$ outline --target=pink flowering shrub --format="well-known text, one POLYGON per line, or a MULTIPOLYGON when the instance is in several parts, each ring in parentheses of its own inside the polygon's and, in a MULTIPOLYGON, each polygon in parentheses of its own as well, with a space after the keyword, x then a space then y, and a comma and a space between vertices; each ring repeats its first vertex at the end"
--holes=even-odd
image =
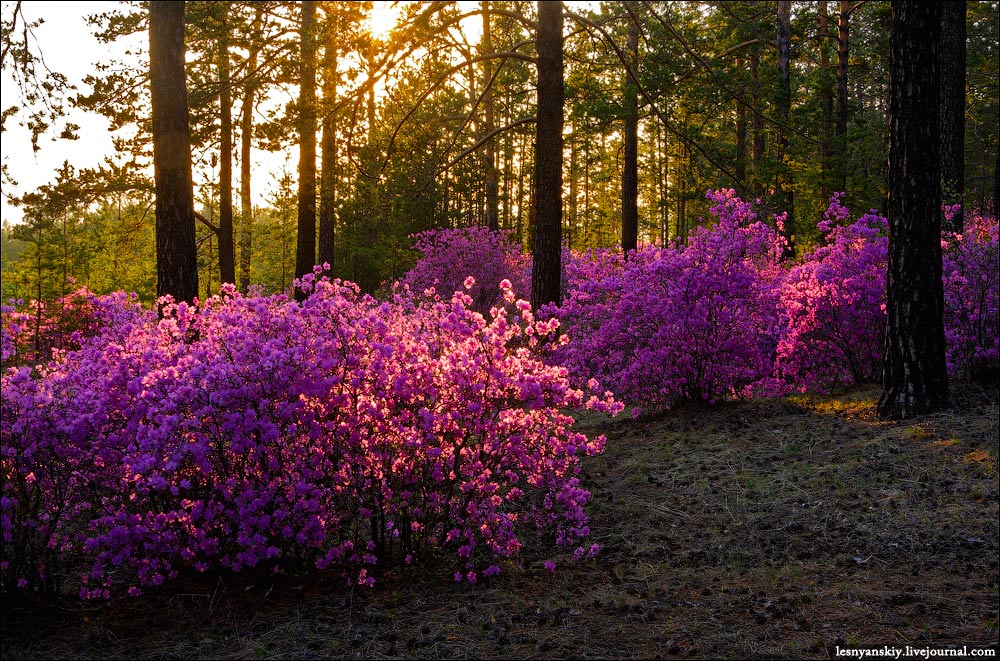
POLYGON ((54 300, 41 302, 34 300, 26 303, 12 299, 2 306, 3 321, 0 325, 0 363, 4 367, 15 365, 42 362, 51 358, 53 353, 77 347, 82 338, 98 332, 99 320, 93 308, 98 297, 87 288, 83 288, 54 300))
POLYGON ((964 232, 960 234, 946 234, 943 239, 943 264, 945 323, 948 368, 952 374, 967 378, 986 378, 997 373, 1000 362, 1000 338, 997 331, 1000 324, 1000 253, 998 249, 998 224, 996 219, 977 214, 965 220, 964 232))
POLYGON ((807 254, 777 283, 777 302, 780 333, 775 364, 776 376, 798 392, 875 381, 881 377, 882 344, 885 322, 885 279, 887 264, 887 221, 872 211, 849 224, 849 210, 842 205, 843 193, 834 195, 820 227, 826 234, 826 243, 807 254))
POLYGON ((168 304, 161 319, 120 297, 102 309, 102 332, 33 373, 25 366, 3 374, 2 588, 50 588, 71 566, 86 565, 82 597, 106 597, 119 584, 135 595, 186 570, 335 568, 353 581, 370 585, 382 569, 434 555, 469 581, 498 572, 498 561, 516 555, 529 531, 556 545, 577 545, 589 533, 583 508, 590 495, 578 482, 579 458, 602 451, 604 440, 573 431, 570 410, 584 408, 614 413, 622 408, 606 393, 588 393, 570 386, 564 368, 546 365, 534 357, 533 348, 557 328, 557 321, 538 321, 504 281, 501 303, 488 318, 472 310, 472 296, 458 291, 450 300, 426 302, 400 287, 388 302, 360 295, 355 285, 307 277, 302 285, 313 292, 301 305, 283 296, 245 297, 230 288, 199 307, 168 304))
POLYGON ((506 232, 493 232, 481 225, 455 229, 433 229, 414 235, 414 247, 421 255, 416 264, 399 282, 416 294, 432 288, 442 297, 450 297, 453 292, 461 290, 467 277, 474 277, 475 283, 467 293, 473 298, 472 309, 484 314, 501 301, 500 281, 508 280, 515 291, 526 295, 530 290, 530 257, 524 255, 506 232))
POLYGON ((782 245, 780 237, 729 189, 709 193, 718 222, 714 226, 700 228, 690 238, 687 246, 649 247, 633 253, 622 263, 606 256, 579 259, 568 269, 573 285, 561 308, 548 307, 546 313, 558 316, 572 341, 555 351, 555 360, 567 366, 580 382, 595 375, 626 402, 641 408, 666 409, 679 400, 696 399, 712 400, 740 394, 771 373, 775 338, 773 305, 769 304, 770 280, 777 271, 782 245))

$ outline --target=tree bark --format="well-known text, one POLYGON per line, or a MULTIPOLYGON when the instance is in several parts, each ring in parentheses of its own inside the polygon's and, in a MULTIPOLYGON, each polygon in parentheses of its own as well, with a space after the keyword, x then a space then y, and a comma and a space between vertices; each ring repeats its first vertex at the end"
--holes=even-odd
POLYGON ((154 1, 150 4, 149 24, 150 46, 150 82, 154 163, 157 264, 157 296, 171 295, 176 301, 193 301, 198 295, 197 250, 195 240, 195 224, 191 167, 190 135, 185 76, 184 2, 154 1))
MULTIPOLYGON (((747 113, 744 104, 738 102, 736 109, 736 153, 735 174, 739 184, 743 185, 746 181, 747 169, 746 171, 747 149, 747 113)), ((744 61, 737 59, 737 69, 743 69, 744 61)))
MULTIPOLYGON (((305 275, 311 273, 316 263, 316 98, 315 87, 316 51, 315 28, 316 0, 304 0, 302 4, 300 90, 298 109, 299 114, 298 123, 300 143, 300 154, 298 170, 296 277, 300 278, 305 275)), ((295 294, 297 300, 303 300, 306 294, 298 289, 295 294)))
POLYGON ((822 133, 821 162, 821 195, 824 200, 831 196, 831 171, 833 156, 835 152, 833 144, 834 138, 834 86, 830 72, 830 61, 827 41, 830 37, 829 30, 828 0, 819 0, 817 4, 819 35, 820 70, 821 74, 820 93, 820 100, 823 120, 822 133))
POLYGON ((232 163, 233 141, 232 106, 232 93, 230 83, 228 18, 230 2, 221 2, 216 6, 220 16, 218 47, 218 57, 220 97, 220 206, 218 241, 218 252, 221 283, 236 283, 236 274, 233 220, 233 181, 232 163))
MULTIPOLYGON (((488 138, 484 146, 483 157, 485 171, 486 215, 487 227, 493 231, 499 231, 499 195, 494 138, 488 138)), ((492 60, 486 59, 483 64, 484 92, 483 102, 484 106, 484 121, 483 132, 487 136, 495 130, 495 114, 493 88, 491 81, 493 74, 492 60)), ((489 0, 482 0, 482 49, 485 56, 493 53, 490 5, 489 0)))
POLYGON ((775 196, 779 207, 778 211, 787 213, 782 234, 786 240, 785 258, 790 257, 794 251, 794 201, 789 169, 786 161, 788 154, 789 141, 787 128, 790 123, 791 95, 790 78, 790 51, 791 39, 790 10, 791 2, 787 0, 778 0, 777 5, 777 30, 779 89, 778 100, 778 112, 781 123, 777 136, 779 170, 775 196))
MULTIPOLYGON (((966 0, 957 0, 942 3, 941 36, 941 80, 940 103, 941 159, 942 200, 947 204, 964 204, 965 99, 966 87, 966 0)), ((944 230, 962 232, 964 224, 964 211, 962 207, 950 220, 943 218, 944 230)))
MULTIPOLYGON (((252 254, 253 210, 251 192, 251 158, 253 115, 257 86, 257 82, 252 75, 248 75, 244 87, 244 96, 241 111, 241 161, 240 194, 241 216, 240 259, 240 289, 245 293, 249 290, 252 254)), ((263 13, 263 6, 258 3, 255 7, 255 15, 251 30, 253 42, 250 46, 247 67, 248 72, 255 71, 258 63, 260 29, 263 13)))
POLYGON ((842 192, 847 190, 847 130, 849 117, 848 112, 848 77, 849 55, 849 31, 851 7, 849 0, 841 0, 838 23, 837 96, 837 119, 835 135, 836 155, 838 168, 839 186, 842 192))
MULTIPOLYGON (((622 250, 626 254, 637 249, 638 233, 638 93, 635 82, 626 73, 623 88, 624 128, 624 158, 622 182, 622 250)), ((627 49, 632 69, 636 71, 639 32, 638 25, 630 20, 627 35, 627 49)))
POLYGON ((943 320, 942 258, 940 240, 940 155, 938 105, 940 90, 940 3, 892 2, 890 52, 889 149, 889 237, 887 283, 887 324, 884 358, 884 389, 878 405, 879 416, 890 418, 908 418, 948 407, 948 388, 943 320))
POLYGON ((324 66, 323 89, 324 112, 322 123, 320 193, 318 256, 318 262, 333 267, 336 249, 336 170, 337 166, 336 119, 334 112, 336 100, 338 76, 338 55, 333 43, 327 43, 324 52, 324 66))
POLYGON ((561 303, 562 185, 562 139, 564 92, 563 67, 563 11, 561 2, 548 2, 540 0, 538 4, 537 65, 537 108, 535 174, 535 206, 531 305, 536 309, 548 303, 561 303))
POLYGON ((762 107, 760 96, 759 53, 755 46, 751 49, 750 66, 751 76, 753 83, 752 99, 755 111, 752 116, 752 129, 753 133, 752 156, 754 167, 754 192, 756 197, 760 197, 763 193, 761 183, 761 169, 765 152, 765 137, 761 113, 762 107))

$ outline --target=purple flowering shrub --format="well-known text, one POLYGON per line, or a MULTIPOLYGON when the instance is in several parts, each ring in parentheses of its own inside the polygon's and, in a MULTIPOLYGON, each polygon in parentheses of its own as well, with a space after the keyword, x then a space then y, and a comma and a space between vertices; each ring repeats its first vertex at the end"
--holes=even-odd
POLYGON ((775 364, 775 375, 794 390, 801 392, 843 385, 871 382, 881 378, 882 340, 885 323, 885 279, 887 264, 887 220, 872 211, 851 222, 849 210, 842 205, 843 193, 834 195, 819 228, 827 234, 825 243, 802 257, 777 283, 777 302, 780 332, 775 364))
POLYGON ((508 280, 517 292, 526 293, 530 291, 530 257, 523 254, 508 233, 491 231, 482 225, 453 229, 433 229, 414 235, 414 249, 422 254, 413 268, 399 281, 416 294, 432 288, 442 297, 450 297, 453 292, 462 290, 465 279, 471 275, 476 282, 467 293, 473 298, 472 309, 484 314, 501 301, 500 281, 508 280))
POLYGON ((119 585, 136 594, 183 571, 330 568, 368 586, 382 569, 434 555, 468 581, 496 573, 501 560, 516 555, 528 530, 557 545, 577 545, 578 557, 594 550, 579 544, 589 533, 583 507, 590 495, 578 481, 579 458, 602 451, 604 440, 574 432, 568 410, 584 408, 614 413, 622 408, 607 394, 571 388, 564 369, 537 360, 533 348, 556 329, 559 322, 535 320, 526 301, 515 301, 508 282, 501 283, 502 303, 487 318, 472 310, 472 296, 459 291, 448 301, 415 299, 401 286, 387 302, 360 295, 355 285, 306 277, 302 285, 313 292, 301 306, 283 295, 244 297, 230 288, 196 308, 183 304, 165 306, 161 320, 121 297, 104 306, 102 332, 36 370, 14 367, 3 374, 2 589, 49 588, 73 566, 85 566, 81 597, 106 597, 119 585))
POLYGON ((578 259, 569 270, 574 285, 560 308, 548 307, 545 312, 559 317, 572 342, 555 350, 555 360, 567 366, 580 382, 594 375, 630 405, 651 409, 668 408, 677 401, 691 399, 711 400, 738 395, 771 373, 775 322, 769 282, 776 272, 782 244, 779 236, 730 190, 709 192, 716 224, 698 229, 689 239, 687 246, 647 247, 634 252, 623 262, 606 257, 578 259))
POLYGON ((942 240, 943 254, 944 304, 948 367, 952 374, 967 378, 986 378, 997 373, 1000 362, 1000 336, 998 332, 1000 321, 1000 254, 998 250, 998 224, 996 218, 977 214, 966 218, 964 232, 960 234, 947 233, 942 240))

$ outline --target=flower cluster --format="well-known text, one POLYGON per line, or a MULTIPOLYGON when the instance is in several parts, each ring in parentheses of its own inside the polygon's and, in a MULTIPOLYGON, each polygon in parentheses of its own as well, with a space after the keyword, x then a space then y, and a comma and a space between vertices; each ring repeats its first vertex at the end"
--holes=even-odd
MULTIPOLYGON (((50 302, 32 300, 26 304, 23 300, 12 299, 2 306, 2 322, 0 326, 0 343, 2 354, 0 361, 3 367, 47 361, 55 353, 79 346, 80 339, 98 332, 100 319, 97 308, 101 306, 100 298, 85 287, 50 302)), ((120 293, 115 296, 126 296, 120 293)))
POLYGON ((942 240, 943 263, 945 326, 948 368, 951 373, 968 378, 985 378, 996 374, 1000 365, 1000 291, 1000 251, 998 247, 998 225, 995 219, 976 214, 970 218, 966 217, 963 234, 947 233, 942 240))
POLYGON ((882 341, 885 324, 885 281, 887 265, 887 220, 872 211, 851 222, 849 212, 842 204, 843 193, 835 194, 819 228, 827 234, 825 244, 806 254, 777 281, 777 296, 780 331, 775 364, 776 375, 795 390, 803 391, 870 382, 880 378, 882 362, 882 341))
POLYGON ((530 289, 530 257, 524 255, 508 233, 491 231, 482 225, 454 229, 434 229, 414 235, 414 247, 421 255, 414 267, 399 281, 416 294, 431 290, 443 297, 449 297, 452 292, 462 289, 466 278, 472 276, 476 283, 466 292, 473 298, 472 309, 484 314, 501 301, 500 281, 508 280, 515 291, 527 293, 530 289))
MULTIPOLYGON (((782 261, 783 238, 730 190, 708 192, 716 222, 695 231, 684 245, 644 248, 624 258, 616 251, 596 251, 567 258, 568 291, 562 307, 543 310, 559 318, 573 342, 554 351, 554 361, 567 367, 578 385, 595 375, 628 404, 649 409, 667 409, 677 401, 816 390, 879 380, 881 373, 886 300, 885 283, 888 244, 886 219, 872 211, 853 220, 841 194, 834 195, 819 227, 826 237, 823 243, 797 260, 782 261)), ((964 233, 944 235, 945 324, 949 370, 954 376, 976 378, 996 373, 999 360, 997 220, 975 214, 964 233)), ((780 228, 783 217, 774 217, 774 227, 780 228)))
POLYGON ((559 318, 572 341, 555 351, 555 361, 565 364, 580 381, 596 376, 626 402, 639 407, 662 408, 684 399, 712 400, 740 393, 770 374, 773 362, 775 317, 769 281, 777 273, 783 241, 774 229, 758 219, 749 204, 742 202, 731 189, 708 193, 717 224, 696 230, 685 245, 644 248, 630 254, 627 260, 596 252, 576 258, 567 269, 571 286, 562 306, 545 308, 546 313, 559 318))
POLYGON ((527 302, 515 300, 508 281, 500 284, 502 302, 486 317, 472 310, 472 296, 461 290, 448 300, 417 300, 402 286, 385 302, 360 294, 354 285, 307 276, 300 285, 312 293, 301 305, 283 296, 242 296, 231 288, 198 306, 166 303, 159 318, 124 298, 111 299, 101 310, 101 331, 44 366, 11 368, 3 375, 2 478, 2 588, 52 588, 69 566, 86 565, 82 597, 105 597, 119 585, 136 594, 186 571, 314 568, 342 570, 349 580, 370 585, 387 566, 411 563, 432 554, 470 581, 496 573, 502 560, 517 555, 527 530, 559 545, 576 545, 589 533, 584 507, 590 494, 578 483, 579 458, 602 451, 604 440, 573 431, 569 410, 584 408, 614 413, 622 408, 607 393, 571 388, 564 368, 543 364, 532 348, 555 331, 558 322, 535 320, 527 302))

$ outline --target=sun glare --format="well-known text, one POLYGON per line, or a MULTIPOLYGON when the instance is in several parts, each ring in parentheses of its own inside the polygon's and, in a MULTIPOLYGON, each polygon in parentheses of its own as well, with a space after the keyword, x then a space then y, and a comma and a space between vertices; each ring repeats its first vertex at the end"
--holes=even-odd
POLYGON ((369 28, 374 36, 383 41, 387 39, 391 31, 397 24, 401 13, 401 9, 398 2, 384 1, 375 1, 367 19, 369 28))

